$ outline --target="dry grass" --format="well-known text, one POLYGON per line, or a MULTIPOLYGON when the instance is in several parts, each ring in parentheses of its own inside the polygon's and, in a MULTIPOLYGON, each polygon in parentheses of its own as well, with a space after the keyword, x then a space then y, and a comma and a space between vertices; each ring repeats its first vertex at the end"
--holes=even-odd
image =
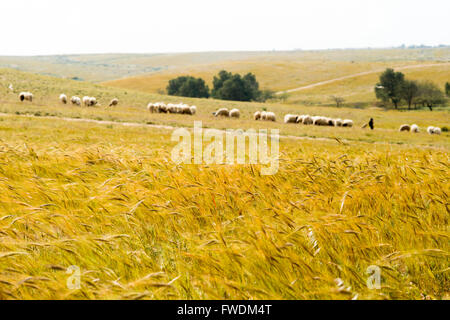
POLYGON ((0 121, 0 208, 0 299, 106 299, 113 298, 136 299, 412 299, 448 297, 448 200, 448 152, 399 147, 374 146, 369 153, 357 143, 345 146, 334 142, 305 141, 300 143, 282 139, 280 171, 274 176, 260 176, 258 166, 176 166, 169 160, 171 145, 166 132, 152 129, 99 126, 15 117, 0 121), (382 290, 369 290, 366 286, 366 267, 377 264, 382 269, 382 290), (81 290, 71 290, 66 287, 66 267, 77 264, 81 269, 81 290), (337 277, 343 280, 344 287, 335 285, 337 277))
POLYGON ((131 122, 192 127, 194 120, 202 120, 204 126, 222 129, 233 128, 271 128, 280 130, 280 134, 302 137, 341 139, 356 141, 434 146, 450 146, 449 132, 445 132, 440 136, 430 136, 425 132, 426 126, 448 126, 449 109, 438 110, 431 112, 425 110, 409 112, 387 111, 376 108, 359 109, 296 105, 287 105, 276 103, 246 103, 205 99, 194 99, 164 96, 85 83, 40 76, 3 69, 0 73, 0 112, 12 114, 24 114, 40 116, 53 116, 102 120, 122 122, 131 122), (281 123, 283 116, 288 113, 318 115, 354 120, 355 128, 314 127, 281 123), (150 102, 162 101, 176 103, 181 101, 198 107, 198 113, 194 116, 163 114, 150 114, 146 109, 146 104, 150 102), (58 100, 60 93, 83 96, 87 95, 97 97, 102 106, 94 108, 74 107, 70 105, 62 105, 58 100), (241 119, 216 119, 211 113, 221 107, 240 108, 241 119), (260 122, 253 121, 253 113, 264 108, 277 114, 278 121, 274 123, 260 122), (421 133, 415 135, 407 133, 398 133, 398 127, 405 123, 416 123, 422 128, 421 133), (19 102, 16 94, 23 90, 30 91, 36 94, 33 103, 19 102), (373 116, 377 130, 371 131, 359 128, 373 116), (110 108, 103 107, 114 97, 118 97, 120 102, 118 107, 110 108), (17 93, 10 93, 7 88, 11 81, 17 93))
POLYGON ((449 299, 449 204, 449 135, 434 136, 396 132, 401 122, 442 125, 447 124, 448 112, 404 112, 261 104, 225 102, 210 100, 182 99, 198 106, 199 114, 194 117, 175 115, 149 115, 144 108, 148 101, 174 101, 178 99, 2 70, 0 74, 0 109, 9 114, 0 118, 0 299, 364 299, 449 299), (329 141, 280 139, 280 169, 274 176, 261 176, 259 165, 176 165, 169 159, 174 143, 170 141, 170 131, 144 127, 128 127, 117 124, 100 125, 39 118, 43 115, 191 126, 194 119, 218 128, 282 128, 280 133, 301 136, 338 138, 329 141), (324 128, 281 124, 281 115, 293 111, 349 117, 361 122, 371 115, 376 115, 377 130, 368 132, 358 128, 324 128), (115 95, 122 103, 116 108, 80 108, 60 105, 56 98, 61 93, 98 96, 103 106, 115 95), (209 112, 221 105, 240 106, 244 111, 241 120, 216 120, 209 112), (277 124, 250 121, 251 112, 266 106, 280 114, 277 124), (371 264, 381 267, 382 289, 370 290, 366 285, 366 270, 371 264), (68 289, 66 268, 73 264, 81 268, 81 290, 68 289), (37 96, 33 104, 17 102, 17 96, 6 89, 11 80, 17 90, 28 89, 37 96))

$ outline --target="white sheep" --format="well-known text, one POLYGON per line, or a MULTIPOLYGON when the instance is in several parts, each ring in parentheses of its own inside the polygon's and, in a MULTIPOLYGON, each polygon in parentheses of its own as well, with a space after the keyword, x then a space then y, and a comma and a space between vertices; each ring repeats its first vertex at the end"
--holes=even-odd
POLYGON ((290 114, 286 114, 284 118, 284 123, 296 123, 299 116, 297 115, 290 114))
POLYGON ((314 125, 323 126, 327 126, 328 124, 328 119, 324 117, 320 116, 317 116, 313 117, 313 123, 314 125))
POLYGON ((117 98, 113 98, 115 99, 112 99, 109 105, 109 107, 116 106, 118 105, 119 101, 117 98))
POLYGON ((157 103, 158 107, 158 112, 161 113, 167 113, 168 111, 167 105, 163 102, 159 102, 157 103))
POLYGON ((412 124, 410 128, 410 131, 414 133, 418 133, 419 132, 419 128, 418 125, 414 124, 412 124))
POLYGON ((167 105, 162 102, 158 102, 154 103, 149 103, 147 107, 148 110, 153 113, 166 113, 168 112, 168 108, 167 105))
POLYGON ((407 124, 404 124, 400 126, 399 130, 400 132, 405 131, 409 131, 411 130, 411 126, 407 124))
POLYGON ((305 125, 309 125, 313 124, 313 120, 311 116, 307 115, 306 114, 303 118, 302 124, 303 123, 305 125))
POLYGON ((254 114, 254 120, 260 120, 261 118, 261 112, 260 111, 256 111, 254 114))
POLYGON ((185 104, 183 104, 181 109, 181 113, 183 114, 192 115, 191 109, 189 105, 185 104))
POLYGON ((19 94, 19 98, 21 102, 22 101, 26 100, 32 102, 33 96, 33 94, 29 92, 22 92, 19 94))
POLYGON ((352 127, 353 125, 353 121, 349 119, 346 119, 342 121, 342 127, 352 127))
POLYGON ((220 109, 213 113, 213 114, 215 117, 220 116, 224 116, 228 117, 229 116, 229 112, 227 108, 220 108, 220 109))
POLYGON ((271 112, 266 112, 265 115, 265 120, 270 121, 271 121, 275 122, 276 120, 276 118, 275 113, 271 112))
POLYGON ((190 106, 191 115, 195 115, 197 110, 197 107, 195 106, 190 106))
POLYGON ((304 120, 305 115, 299 115, 298 117, 297 115, 296 123, 301 124, 303 123, 303 118, 304 120))
POLYGON ((95 97, 90 97, 89 102, 89 106, 93 106, 97 104, 97 101, 95 97))
POLYGON ((266 120, 267 112, 266 111, 262 111, 261 114, 261 120, 266 120))
POLYGON ((340 126, 338 127, 342 126, 343 122, 342 119, 338 118, 336 119, 334 119, 334 126, 340 126))
POLYGON ((170 113, 175 113, 175 105, 171 103, 168 103, 167 106, 167 112, 170 113))
POLYGON ((239 109, 235 108, 231 110, 230 109, 229 116, 229 117, 234 118, 238 118, 240 117, 240 113, 239 109))
POLYGON ((87 106, 93 106, 97 104, 97 101, 95 97, 84 96, 82 100, 84 105, 87 106))
POLYGON ((76 96, 72 96, 71 98, 71 102, 73 105, 77 105, 80 106, 81 104, 81 100, 80 98, 76 96))
POLYGON ((65 94, 61 94, 59 97, 59 99, 63 104, 67 104, 67 96, 65 94))
POLYGON ((441 129, 438 127, 429 126, 427 129, 427 132, 430 134, 439 134, 437 135, 441 134, 441 129))
POLYGON ((327 124, 329 126, 335 126, 335 124, 334 119, 330 118, 326 118, 327 124))
POLYGON ((156 110, 156 106, 152 103, 150 102, 147 106, 148 111, 152 113, 157 112, 156 110))

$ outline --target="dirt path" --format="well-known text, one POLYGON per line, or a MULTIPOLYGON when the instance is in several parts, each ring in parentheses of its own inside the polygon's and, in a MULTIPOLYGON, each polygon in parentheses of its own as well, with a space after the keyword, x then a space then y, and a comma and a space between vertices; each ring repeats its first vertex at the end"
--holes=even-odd
MULTIPOLYGON (((184 129, 192 130, 194 128, 186 127, 181 127, 165 125, 152 124, 148 124, 132 122, 122 122, 103 120, 98 120, 83 118, 58 117, 56 116, 37 116, 29 114, 19 114, 21 115, 0 112, 0 116, 17 116, 30 118, 60 120, 72 122, 77 122, 92 123, 106 125, 117 125, 131 127, 141 127, 163 129, 167 130, 184 129)), ((280 138, 292 139, 303 140, 312 140, 333 141, 337 141, 336 139, 330 138, 321 137, 317 138, 307 137, 303 137, 288 135, 279 135, 280 138)), ((205 129, 214 130, 222 133, 226 133, 226 130, 221 129, 209 128, 203 128, 205 129)), ((339 139, 340 142, 347 143, 351 141, 343 139, 339 139)))
MULTIPOLYGON (((289 93, 304 90, 331 83, 347 79, 366 75, 383 72, 386 69, 379 69, 377 70, 373 70, 359 73, 341 77, 324 81, 296 88, 283 91, 276 92, 277 96, 284 93, 289 93)), ((395 67, 395 70, 401 70, 421 68, 446 65, 450 63, 436 63, 434 64, 427 64, 411 65, 400 67, 395 67)))

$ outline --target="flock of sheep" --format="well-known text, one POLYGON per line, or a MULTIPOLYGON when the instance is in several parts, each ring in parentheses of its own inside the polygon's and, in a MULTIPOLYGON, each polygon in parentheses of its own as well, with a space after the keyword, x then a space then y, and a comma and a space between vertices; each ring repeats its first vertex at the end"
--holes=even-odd
MULTIPOLYGON (((420 130, 418 126, 419 125, 414 124, 410 125, 406 124, 404 124, 400 126, 399 130, 400 132, 405 131, 409 132, 418 133, 420 130)), ((426 131, 430 134, 441 134, 441 129, 438 127, 429 126, 426 131)))
MULTIPOLYGON (((284 123, 291 123, 309 125, 344 127, 353 127, 353 121, 349 119, 329 118, 330 117, 304 115, 286 114, 284 118, 284 123)), ((184 103, 174 104, 170 103, 166 104, 162 102, 148 103, 147 109, 152 113, 167 113, 180 114, 195 115, 197 110, 197 106, 190 106, 184 103)), ((81 106, 82 102, 86 106, 90 107, 98 104, 95 97, 84 96, 82 99, 76 96, 72 96, 70 102, 74 105, 81 106)), ((221 117, 240 118, 240 110, 235 108, 230 110, 226 108, 221 108, 212 113, 216 117, 221 117)), ((266 111, 255 111, 253 120, 276 121, 275 113, 266 111)), ((404 124, 399 127, 400 132, 404 131, 418 133, 420 128, 415 124, 410 125, 404 124)), ((28 101, 32 102, 33 98, 33 94, 29 92, 20 92, 19 97, 20 101, 28 101)), ((441 134, 441 128, 430 126, 426 129, 429 134, 441 134)), ((68 99, 65 94, 61 94, 58 99, 64 104, 68 104, 68 99)), ((119 102, 118 98, 113 98, 108 106, 117 106, 119 102)), ((12 89, 12 84, 9 88, 12 89)))
MULTIPOLYGON (((81 99, 81 98, 76 96, 72 96, 70 100, 70 102, 74 105, 81 106, 82 102, 85 106, 91 107, 94 106, 98 104, 97 100, 95 97, 85 96, 81 99)), ((33 98, 33 94, 29 92, 20 92, 19 97, 20 101, 28 101, 32 102, 33 98)), ((68 104, 68 98, 65 94, 61 94, 59 97, 60 102, 64 104, 68 104)), ((110 103, 109 106, 117 106, 119 102, 118 98, 113 98, 110 103)), ((12 88, 11 84, 10 86, 10 90, 12 88)))
POLYGON ((307 125, 327 126, 346 127, 353 127, 353 121, 349 119, 344 120, 337 118, 336 119, 322 116, 299 115, 287 114, 284 118, 284 123, 295 123, 307 125))
POLYGON ((276 121, 276 117, 274 113, 273 112, 261 111, 256 111, 254 114, 254 120, 258 120, 271 121, 275 122, 276 121))
POLYGON ((222 116, 226 117, 235 118, 239 118, 240 116, 240 110, 235 108, 229 111, 227 108, 221 108, 215 112, 211 113, 216 117, 222 116))
POLYGON ((193 115, 197 112, 197 107, 195 106, 190 106, 186 104, 183 103, 175 104, 170 103, 166 105, 166 104, 162 102, 158 102, 156 103, 150 103, 147 105, 147 109, 152 113, 165 113, 182 114, 193 115))

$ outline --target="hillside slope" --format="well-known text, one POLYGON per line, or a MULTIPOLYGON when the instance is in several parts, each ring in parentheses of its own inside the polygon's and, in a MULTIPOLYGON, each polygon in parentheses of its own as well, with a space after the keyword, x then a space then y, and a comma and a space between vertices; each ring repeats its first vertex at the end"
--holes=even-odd
POLYGON ((445 132, 440 136, 431 136, 423 132, 428 125, 448 127, 449 109, 430 111, 424 110, 405 112, 373 108, 363 109, 279 104, 281 103, 247 103, 209 99, 199 99, 175 97, 122 89, 84 82, 68 80, 26 73, 8 69, 0 69, 0 112, 12 114, 80 118, 121 122, 134 122, 144 124, 154 124, 181 127, 192 127, 195 120, 202 121, 204 127, 211 127, 219 129, 280 129, 280 135, 313 138, 342 139, 350 141, 360 141, 370 143, 382 143, 409 144, 431 146, 450 146, 449 134, 445 132), (355 128, 343 128, 291 125, 283 124, 283 116, 288 113, 317 115, 354 120, 355 128), (195 116, 175 114, 151 114, 146 109, 148 102, 163 101, 167 103, 177 103, 182 102, 197 106, 198 111, 195 116), (61 104, 58 99, 61 92, 69 96, 76 95, 81 97, 85 95, 95 96, 101 105, 93 108, 77 107, 61 104), (241 109, 241 119, 217 119, 211 113, 221 107, 241 109), (276 113, 278 121, 269 123, 253 120, 253 113, 264 108, 276 113), (404 123, 417 123, 422 129, 422 133, 415 135, 398 133, 398 127, 404 123), (34 93, 33 103, 19 101, 18 96, 19 91, 30 91, 34 93), (372 132, 360 128, 371 117, 375 119, 377 130, 372 132), (112 108, 105 107, 114 96, 120 100, 119 106, 112 108), (8 89, 9 84, 13 85, 14 93, 8 89))

